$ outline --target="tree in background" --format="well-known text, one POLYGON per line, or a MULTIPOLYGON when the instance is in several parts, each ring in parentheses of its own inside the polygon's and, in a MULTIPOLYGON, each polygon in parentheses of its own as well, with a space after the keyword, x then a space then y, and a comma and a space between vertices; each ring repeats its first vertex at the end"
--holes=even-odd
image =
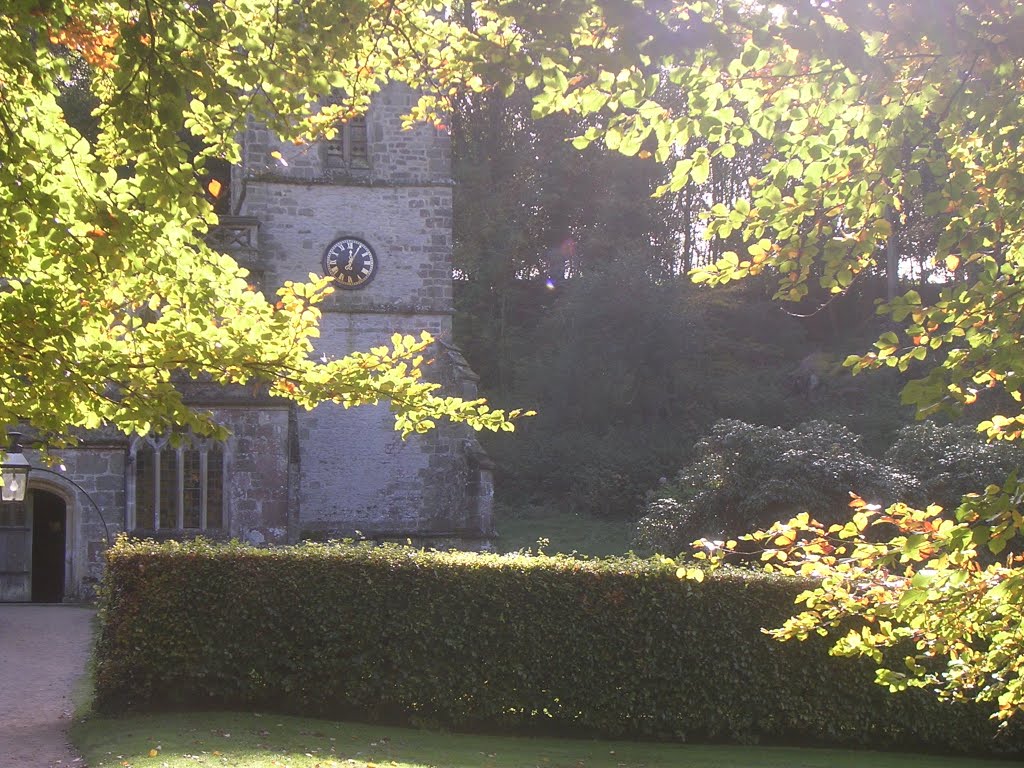
POLYGON ((786 424, 813 404, 793 387, 792 374, 806 350, 806 335, 798 323, 774 307, 754 285, 712 292, 675 279, 658 284, 626 269, 592 270, 549 293, 541 284, 520 296, 521 312, 531 312, 531 322, 521 322, 509 345, 518 364, 512 398, 536 406, 538 413, 513 441, 495 441, 488 447, 502 470, 498 480, 503 504, 548 510, 553 514, 577 514, 633 520, 641 509, 645 492, 662 476, 671 475, 699 437, 722 415, 786 424))
POLYGON ((455 258, 459 320, 457 335, 483 379, 484 386, 504 398, 513 393, 520 361, 513 352, 514 337, 521 335, 535 318, 519 315, 526 303, 552 304, 566 282, 600 271, 628 278, 637 272, 653 282, 678 273, 678 217, 672 206, 673 197, 652 198, 653 192, 664 179, 664 168, 597 147, 581 154, 567 141, 582 130, 580 121, 562 115, 533 119, 527 94, 461 93, 452 118, 455 189, 455 258), (532 289, 535 285, 552 294, 546 299, 532 289))
MULTIPOLYGON (((748 192, 747 181, 764 146, 744 147, 735 157, 719 159, 708 179, 677 192, 651 197, 668 176, 667 165, 593 145, 579 152, 569 142, 594 121, 563 114, 534 118, 529 95, 520 89, 507 96, 499 91, 459 93, 452 118, 455 191, 456 338, 481 377, 481 391, 500 402, 526 402, 540 412, 516 441, 487 441, 498 466, 497 497, 506 511, 541 510, 553 516, 577 514, 634 520, 641 509, 644 493, 658 477, 671 473, 702 433, 718 418, 729 417, 789 425, 832 404, 832 419, 846 418, 871 434, 894 432, 899 423, 864 424, 892 418, 892 387, 859 386, 833 374, 838 362, 826 354, 815 357, 819 388, 801 388, 795 378, 810 344, 842 337, 849 349, 852 324, 821 325, 812 341, 800 322, 768 303, 764 284, 730 292, 694 291, 686 274, 694 265, 707 265, 726 248, 724 240, 706 240, 699 208, 729 202, 748 192)), ((667 82, 658 96, 681 106, 685 99, 667 82)))

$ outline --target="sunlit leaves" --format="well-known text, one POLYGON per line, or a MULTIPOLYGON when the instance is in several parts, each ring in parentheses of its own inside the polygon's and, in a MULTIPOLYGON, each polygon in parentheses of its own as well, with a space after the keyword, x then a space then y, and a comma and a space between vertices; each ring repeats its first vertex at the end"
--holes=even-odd
MULTIPOLYGON (((765 570, 818 578, 819 584, 796 598, 805 608, 770 634, 779 639, 803 639, 812 634, 827 634, 844 628, 832 648, 834 655, 868 656, 881 665, 876 680, 895 691, 910 687, 930 688, 948 700, 974 700, 991 703, 996 717, 1003 720, 1021 711, 1019 661, 1024 654, 1024 638, 1020 634, 1020 604, 1024 596, 1021 554, 992 559, 1024 531, 1024 520, 1018 508, 1021 488, 1013 480, 1004 488, 993 486, 983 496, 966 499, 953 521, 937 505, 921 510, 897 504, 884 511, 854 496, 850 522, 824 526, 805 513, 729 542, 697 541, 699 559, 714 569, 738 552, 756 549, 765 570), (882 650, 896 647, 912 650, 900 668, 887 666, 893 657, 882 650), (859 621, 856 629, 847 629, 852 618, 859 621)), ((688 567, 679 568, 680 578, 689 578, 688 567)))
MULTIPOLYGON (((679 34, 682 20, 698 17, 734 42, 730 49, 708 37, 696 50, 659 48, 659 71, 686 94, 685 109, 668 110, 634 84, 624 88, 613 68, 590 74, 613 98, 606 102, 564 99, 563 106, 602 114, 608 146, 633 151, 626 133, 649 125, 654 157, 672 163, 668 191, 708 180, 713 156, 727 157, 754 134, 767 146, 747 197, 716 205, 706 215, 708 234, 729 241, 718 262, 696 272, 695 280, 715 285, 757 274, 775 275, 778 299, 804 301, 819 291, 842 293, 885 266, 886 248, 897 242, 911 202, 937 222, 932 270, 955 278, 939 291, 907 291, 879 308, 895 322, 868 350, 845 361, 856 371, 886 367, 919 373, 902 394, 922 417, 944 410, 960 414, 988 390, 1005 391, 999 410, 978 425, 992 440, 1024 437, 1022 399, 1024 289, 1024 195, 1018 150, 1024 135, 1019 56, 1006 43, 1024 34, 1024 17, 1010 0, 996 0, 981 13, 971 6, 908 2, 899 5, 816 4, 812 22, 802 8, 692 2, 677 17, 658 16, 653 39, 679 34)), ((793 520, 751 536, 766 569, 821 576, 822 587, 805 595, 807 609, 779 631, 779 636, 801 637, 830 630, 854 616, 867 622, 840 638, 836 653, 879 657, 883 647, 909 642, 916 651, 901 667, 882 670, 878 680, 896 690, 909 686, 931 687, 947 698, 977 698, 994 704, 1001 718, 1016 713, 1024 699, 1017 666, 1024 655, 1019 630, 1022 602, 1017 565, 1021 530, 1020 491, 1012 484, 966 501, 954 523, 933 507, 921 511, 898 505, 885 512, 856 507, 849 523, 826 530, 812 520, 793 520)), ((700 554, 713 563, 732 549, 727 542, 708 542, 700 554)), ((592 129, 585 142, 600 139, 601 129, 592 129)))
MULTIPOLYGON (((20 3, 0 18, 0 196, 5 214, 0 224, 0 312, 3 316, 0 424, 28 422, 56 441, 69 439, 71 428, 110 425, 124 432, 165 431, 178 425, 202 433, 222 433, 207 413, 186 406, 179 383, 195 379, 264 389, 308 408, 327 400, 350 406, 389 401, 403 433, 423 431, 444 418, 466 421, 478 429, 512 429, 508 415, 482 403, 438 396, 437 386, 422 379, 421 359, 433 340, 399 337, 381 349, 336 360, 314 356, 321 300, 330 288, 322 279, 286 284, 273 298, 254 291, 236 262, 211 250, 203 237, 218 220, 209 201, 224 196, 222 181, 210 178, 209 159, 239 160, 238 134, 249 118, 299 142, 323 134, 340 115, 319 110, 318 99, 338 88, 350 96, 345 115, 365 107, 390 70, 417 84, 439 73, 430 57, 451 57, 448 72, 454 79, 457 60, 428 41, 431 33, 448 27, 430 3, 242 2, 190 5, 154 1, 141 14, 133 3, 93 0, 38 9, 20 3), (56 100, 71 54, 90 63, 99 134, 91 143, 78 134, 56 100)), ((480 78, 462 71, 457 78, 471 87, 484 87, 480 78)))
MULTIPOLYGON (((678 17, 658 16, 652 47, 660 53, 658 72, 686 93, 685 110, 665 108, 637 69, 625 66, 603 68, 601 57, 581 55, 568 70, 586 72, 583 85, 556 98, 546 60, 533 83, 544 88, 544 110, 567 109, 600 115, 605 129, 592 128, 576 144, 581 147, 603 136, 608 146, 633 155, 648 138, 657 141, 651 155, 673 165, 666 191, 708 181, 711 157, 729 158, 755 134, 769 146, 759 175, 751 181, 750 199, 736 199, 731 210, 710 211, 709 234, 753 243, 766 239, 774 245, 758 260, 733 261, 729 250, 720 262, 697 272, 696 280, 716 284, 767 271, 778 275, 778 298, 801 302, 813 293, 812 281, 833 293, 847 290, 884 265, 886 244, 898 233, 908 200, 919 200, 931 215, 942 214, 934 266, 967 278, 923 310, 928 329, 908 328, 908 338, 880 340, 875 352, 849 361, 856 369, 889 366, 904 370, 926 359, 938 363, 927 384, 908 390, 907 399, 923 415, 970 399, 959 395, 972 385, 1018 387, 998 372, 1021 369, 1011 341, 1018 336, 1021 205, 1023 186, 1015 153, 1024 109, 1012 96, 1019 88, 1015 59, 1002 43, 1024 24, 1011 2, 994 4, 988 24, 978 25, 973 11, 907 6, 906 16, 919 19, 919 28, 904 27, 905 39, 881 9, 863 11, 853 29, 876 26, 891 33, 853 32, 842 8, 818 8, 819 20, 808 28, 801 14, 778 7, 771 11, 737 3, 723 14, 717 4, 695 3, 678 17), (671 51, 656 41, 678 34, 682 20, 697 17, 717 28, 715 32, 743 43, 728 51, 710 36, 693 50, 671 51), (978 382, 978 370, 996 370, 997 376, 978 382), (957 23, 975 32, 946 34, 957 23)), ((898 321, 907 319, 906 303, 893 302, 884 309, 898 321)))

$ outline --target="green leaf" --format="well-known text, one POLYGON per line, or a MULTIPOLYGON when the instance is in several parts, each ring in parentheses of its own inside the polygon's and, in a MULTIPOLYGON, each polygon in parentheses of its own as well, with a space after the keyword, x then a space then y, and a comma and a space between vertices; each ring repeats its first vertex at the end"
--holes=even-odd
POLYGON ((700 152, 695 154, 692 160, 693 164, 690 170, 690 176, 694 183, 699 185, 704 184, 708 180, 710 173, 710 163, 706 152, 700 152))

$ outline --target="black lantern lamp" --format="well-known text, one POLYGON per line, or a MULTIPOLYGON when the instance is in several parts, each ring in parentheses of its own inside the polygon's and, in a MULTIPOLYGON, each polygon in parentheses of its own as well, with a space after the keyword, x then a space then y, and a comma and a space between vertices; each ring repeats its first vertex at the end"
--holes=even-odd
POLYGON ((0 488, 0 500, 7 502, 22 502, 25 497, 30 466, 29 461, 25 458, 21 444, 22 433, 14 432, 9 432, 10 445, 4 454, 2 463, 0 463, 0 480, 3 484, 0 488))

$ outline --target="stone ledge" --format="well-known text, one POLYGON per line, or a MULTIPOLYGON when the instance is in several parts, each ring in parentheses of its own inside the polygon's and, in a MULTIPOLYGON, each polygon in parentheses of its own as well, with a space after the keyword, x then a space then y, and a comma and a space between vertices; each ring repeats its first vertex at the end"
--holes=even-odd
POLYGON ((327 176, 305 177, 286 176, 278 174, 267 173, 265 174, 249 174, 242 178, 243 183, 257 183, 261 182, 297 186, 323 186, 377 188, 385 189, 390 188, 451 188, 455 185, 452 179, 432 179, 382 180, 350 178, 340 179, 327 176))

